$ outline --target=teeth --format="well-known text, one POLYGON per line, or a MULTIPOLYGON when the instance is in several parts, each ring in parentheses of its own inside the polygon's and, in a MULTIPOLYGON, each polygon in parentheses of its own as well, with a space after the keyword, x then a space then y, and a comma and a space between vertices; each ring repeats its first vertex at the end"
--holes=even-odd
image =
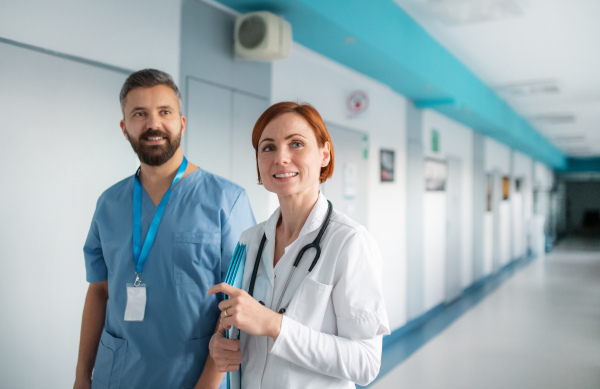
POLYGON ((160 140, 164 138, 161 137, 150 137, 147 139, 152 141, 156 140, 160 140))
POLYGON ((286 178, 295 176, 299 173, 285 173, 283 174, 276 174, 275 177, 278 178, 286 178))

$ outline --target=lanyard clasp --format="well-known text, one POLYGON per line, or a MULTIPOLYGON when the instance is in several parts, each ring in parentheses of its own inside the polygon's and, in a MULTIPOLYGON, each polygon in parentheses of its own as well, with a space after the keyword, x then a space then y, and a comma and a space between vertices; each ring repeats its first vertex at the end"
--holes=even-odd
POLYGON ((136 278, 134 282, 134 285, 135 287, 139 287, 140 286, 142 282, 141 281, 141 273, 135 272, 136 278))

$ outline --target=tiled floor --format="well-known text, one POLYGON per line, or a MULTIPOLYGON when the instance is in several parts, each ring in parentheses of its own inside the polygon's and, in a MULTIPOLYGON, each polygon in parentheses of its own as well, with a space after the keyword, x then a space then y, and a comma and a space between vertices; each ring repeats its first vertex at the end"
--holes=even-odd
POLYGON ((587 238, 571 238, 562 242, 544 259, 537 259, 513 276, 488 297, 475 306, 397 367, 372 385, 369 389, 537 389, 600 389, 600 241, 587 238))

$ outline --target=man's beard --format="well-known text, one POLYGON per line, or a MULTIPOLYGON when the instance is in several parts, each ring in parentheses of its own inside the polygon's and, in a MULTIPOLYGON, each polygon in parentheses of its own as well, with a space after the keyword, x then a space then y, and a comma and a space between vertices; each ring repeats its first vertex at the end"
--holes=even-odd
POLYGON ((168 133, 158 130, 151 129, 144 132, 136 141, 132 136, 128 136, 129 141, 133 149, 136 153, 140 161, 145 164, 151 166, 161 166, 171 158, 180 146, 181 136, 181 132, 174 138, 172 140, 168 133), (152 137, 161 137, 165 139, 165 144, 159 145, 145 145, 142 141, 152 137))

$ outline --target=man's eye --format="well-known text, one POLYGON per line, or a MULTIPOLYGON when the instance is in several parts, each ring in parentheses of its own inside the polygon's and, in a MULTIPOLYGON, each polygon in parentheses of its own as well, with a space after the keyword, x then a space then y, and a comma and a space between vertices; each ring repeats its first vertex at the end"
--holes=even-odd
POLYGON ((170 111, 166 110, 163 110, 161 113, 161 114, 166 115, 170 114, 170 111))
POLYGON ((132 115, 135 117, 139 117, 144 116, 144 113, 142 112, 136 112, 132 115))

